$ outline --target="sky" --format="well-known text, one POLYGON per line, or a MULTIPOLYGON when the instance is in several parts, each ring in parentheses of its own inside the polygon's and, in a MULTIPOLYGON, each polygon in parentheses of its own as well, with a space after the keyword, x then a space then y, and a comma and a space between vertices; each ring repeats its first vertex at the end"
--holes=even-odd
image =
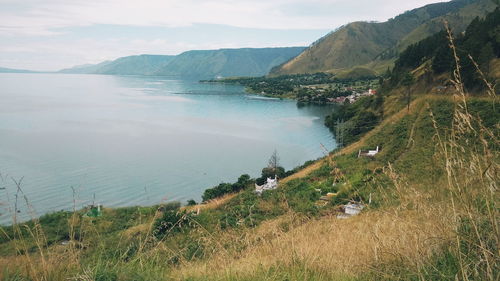
POLYGON ((143 54, 157 54, 174 55, 190 50, 253 47, 307 46, 334 29, 353 21, 385 21, 403 12, 432 3, 446 1, 434 0, 0 0, 0 67, 23 69, 52 71, 83 64, 96 63, 124 56, 143 54))

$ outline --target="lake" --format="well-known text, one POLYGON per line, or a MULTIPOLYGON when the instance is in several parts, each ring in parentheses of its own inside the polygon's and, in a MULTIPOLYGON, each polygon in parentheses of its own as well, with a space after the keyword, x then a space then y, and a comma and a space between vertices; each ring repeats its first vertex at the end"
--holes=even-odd
MULTIPOLYGON (((306 161, 323 156, 322 144, 331 150, 336 147, 333 135, 323 124, 325 117, 333 107, 312 106, 298 107, 295 101, 271 99, 244 93, 243 86, 211 84, 157 77, 58 74, 0 74, 0 224, 11 223, 16 187, 14 181, 21 180, 21 188, 38 215, 54 211, 72 209, 74 188, 76 207, 81 208, 95 201, 107 207, 150 205, 177 200, 184 202, 192 198, 199 201, 204 190, 221 182, 233 182, 242 174, 246 173, 257 177, 276 148, 280 157, 280 162, 287 170, 300 165, 306 161)), ((29 218, 24 200, 19 199, 20 218, 29 218)))

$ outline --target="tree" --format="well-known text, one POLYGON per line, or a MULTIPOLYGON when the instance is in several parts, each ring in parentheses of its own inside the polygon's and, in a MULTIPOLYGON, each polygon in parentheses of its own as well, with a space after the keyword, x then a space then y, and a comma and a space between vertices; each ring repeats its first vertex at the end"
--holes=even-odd
POLYGON ((415 79, 412 73, 410 72, 406 72, 402 80, 402 85, 407 87, 407 109, 409 113, 409 109, 411 100, 411 86, 414 84, 415 80, 415 79))
POLYGON ((268 168, 272 169, 274 172, 279 166, 279 162, 280 158, 279 157, 276 149, 275 149, 268 162, 268 168))

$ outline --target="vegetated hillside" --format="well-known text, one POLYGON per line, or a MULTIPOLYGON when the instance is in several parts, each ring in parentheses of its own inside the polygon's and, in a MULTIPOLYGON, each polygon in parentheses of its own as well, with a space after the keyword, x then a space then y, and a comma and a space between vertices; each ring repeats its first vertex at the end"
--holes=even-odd
POLYGON ((0 73, 34 73, 37 71, 26 70, 20 69, 16 69, 6 68, 0 67, 0 73))
POLYGON ((285 47, 283 48, 257 48, 231 49, 188 51, 176 56, 156 55, 145 55, 131 56, 119 58, 113 61, 108 61, 93 65, 84 65, 58 71, 62 73, 99 74, 124 75, 157 75, 176 76, 184 78, 201 79, 211 79, 221 76, 225 77, 234 76, 260 76, 265 75, 269 72, 271 68, 284 62, 294 57, 303 51, 305 47, 285 47))
POLYGON ((211 79, 220 76, 224 77, 245 76, 260 76, 265 75, 269 72, 271 68, 291 59, 303 51, 305 47, 287 47, 285 48, 254 48, 209 50, 191 51, 185 52, 177 56, 169 63, 165 65, 154 74, 159 75, 174 75, 184 77, 192 77, 198 79, 211 79))
POLYGON ((157 71, 162 66, 168 63, 174 56, 160 55, 139 55, 135 56, 129 56, 116 59, 112 61, 108 61, 94 65, 85 65, 61 70, 60 73, 74 73, 97 74, 124 75, 150 75, 157 71))
MULTIPOLYGON (((441 31, 410 46, 402 52, 396 61, 392 72, 388 72, 382 91, 387 91, 393 88, 402 88, 399 98, 409 104, 416 94, 424 92, 429 93, 445 93, 453 90, 449 79, 455 70, 456 64, 454 53, 451 49, 447 31, 441 31)), ((460 63, 460 76, 465 89, 472 93, 482 93, 489 87, 484 83, 485 79, 491 82, 490 89, 496 95, 500 90, 497 84, 500 80, 498 60, 500 59, 500 9, 496 8, 493 12, 489 13, 483 18, 477 18, 473 20, 464 33, 457 34, 454 39, 455 52, 460 63)), ((381 108, 380 96, 360 100, 354 104, 343 104, 338 110, 327 117, 325 123, 331 130, 336 132, 338 141, 346 144, 356 141, 365 133, 373 129, 383 117, 388 108, 381 108)))
POLYGON ((363 66, 379 72, 385 71, 401 51, 411 44, 416 42, 442 29, 444 20, 448 20, 455 31, 462 31, 477 16, 483 16, 495 8, 496 4, 489 0, 455 0, 450 2, 433 4, 407 12, 383 23, 363 22, 356 22, 348 24, 322 38, 312 45, 297 57, 271 71, 272 75, 322 72, 330 71, 337 72, 359 66, 363 66))
MULTIPOLYGON (((494 10, 483 18, 477 18, 473 20, 464 33, 456 34, 454 41, 456 48, 456 54, 460 60, 461 66, 460 73, 465 85, 469 91, 480 90, 484 88, 483 78, 487 78, 495 85, 499 78, 497 68, 495 61, 500 58, 500 7, 494 10), (477 68, 481 69, 482 75, 478 74, 477 68)), ((415 44, 409 46, 399 57, 396 61, 390 80, 391 85, 402 84, 406 83, 405 79, 411 78, 416 75, 423 76, 430 82, 437 76, 443 73, 451 73, 455 68, 455 60, 454 53, 449 47, 448 35, 446 31, 441 31, 415 44)))
POLYGON ((101 67, 93 73, 100 74, 130 75, 150 75, 154 73, 164 65, 169 63, 175 56, 161 55, 140 55, 136 56, 132 56, 124 57, 117 59, 112 62, 101 67))

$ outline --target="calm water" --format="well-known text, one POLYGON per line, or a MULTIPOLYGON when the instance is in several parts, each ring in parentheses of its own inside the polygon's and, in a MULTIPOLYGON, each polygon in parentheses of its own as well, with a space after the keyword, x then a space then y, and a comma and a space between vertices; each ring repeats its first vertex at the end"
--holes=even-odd
MULTIPOLYGON (((279 152, 282 164, 287 170, 323 155, 320 143, 332 150, 335 145, 332 135, 323 124, 324 117, 332 108, 314 106, 298 108, 294 101, 273 100, 245 94, 242 87, 208 84, 154 77, 45 74, 0 74, 0 202, 0 223, 9 223, 11 219, 8 208, 14 204, 15 187, 13 180, 22 179, 22 188, 39 216, 47 212, 72 208, 72 186, 76 192, 77 209, 91 203, 95 195, 96 202, 109 206, 149 205, 174 200, 200 199, 202 191, 223 181, 234 182, 243 172, 257 177, 275 148, 279 152)), ((23 201, 20 216, 27 217, 23 201)))

